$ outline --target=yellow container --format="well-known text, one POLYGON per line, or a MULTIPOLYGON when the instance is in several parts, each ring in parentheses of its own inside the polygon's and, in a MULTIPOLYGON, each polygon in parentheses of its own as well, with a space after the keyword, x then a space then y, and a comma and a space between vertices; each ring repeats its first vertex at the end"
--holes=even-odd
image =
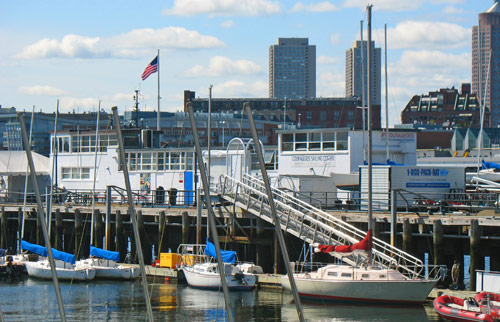
POLYGON ((182 255, 182 263, 185 265, 194 265, 195 263, 195 255, 182 255))
POLYGON ((178 263, 178 257, 181 257, 176 253, 160 253, 160 265, 158 266, 162 267, 175 268, 178 263))

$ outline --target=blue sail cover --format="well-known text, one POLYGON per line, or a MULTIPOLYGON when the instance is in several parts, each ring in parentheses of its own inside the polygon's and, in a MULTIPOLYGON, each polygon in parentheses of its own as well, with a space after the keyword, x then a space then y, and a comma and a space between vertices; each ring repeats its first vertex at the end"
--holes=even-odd
POLYGON ((110 251, 99 248, 93 247, 95 246, 90 246, 90 255, 93 256, 100 258, 111 260, 118 262, 120 261, 120 256, 119 252, 110 251))
MULTIPOLYGON (((48 257, 48 255, 47 248, 39 245, 33 244, 30 243, 23 240, 21 242, 21 247, 23 250, 27 250, 42 256, 47 257, 48 257)), ((52 252, 54 259, 58 259, 68 263, 75 264, 76 262, 75 256, 71 254, 60 251, 53 248, 52 247, 52 252)))
MULTIPOLYGON (((236 259, 236 253, 235 251, 231 251, 221 250, 221 256, 224 262, 234 264, 236 259)), ((216 249, 213 243, 209 241, 207 237, 205 251, 205 255, 211 256, 215 258, 217 258, 216 251, 216 249)))
POLYGON ((485 162, 483 159, 482 162, 482 169, 487 169, 492 168, 500 170, 500 164, 492 162, 485 162))

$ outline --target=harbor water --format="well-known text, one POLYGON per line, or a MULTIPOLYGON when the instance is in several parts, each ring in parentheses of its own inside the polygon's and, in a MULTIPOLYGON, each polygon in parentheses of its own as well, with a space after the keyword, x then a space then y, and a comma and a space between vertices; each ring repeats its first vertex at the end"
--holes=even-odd
MULTIPOLYGON (((61 283, 61 289, 67 321, 147 321, 147 316, 143 290, 139 281, 112 282, 104 281, 94 281, 90 283, 61 283)), ((152 280, 149 285, 151 290, 151 300, 155 321, 226 321, 223 292, 199 290, 175 282, 152 280)), ((0 282, 0 307, 4 321, 58 321, 60 318, 54 288, 52 282, 25 278, 19 282, 11 283, 0 282)), ((302 304, 307 321, 334 321, 338 322, 391 321, 419 322, 426 321, 439 321, 430 303, 419 306, 365 306, 341 304, 311 303, 307 302, 302 304)), ((277 289, 261 289, 251 292, 235 292, 230 294, 236 321, 298 321, 296 309, 290 293, 277 289)))

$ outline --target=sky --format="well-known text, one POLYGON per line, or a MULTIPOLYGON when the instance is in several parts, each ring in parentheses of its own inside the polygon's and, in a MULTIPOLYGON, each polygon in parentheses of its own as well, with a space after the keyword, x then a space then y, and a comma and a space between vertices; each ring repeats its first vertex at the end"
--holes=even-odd
MULTIPOLYGON (((372 4, 372 40, 384 51, 384 24, 387 24, 389 126, 401 123, 400 114, 412 96, 471 82, 471 30, 478 22, 478 14, 493 6, 493 0, 332 0, 328 1, 260 0, 180 0, 150 1, 110 0, 100 1, 50 0, 44 1, 26 0, 22 1, 0 1, 0 39, 3 44, 0 54, 0 104, 3 108, 14 107, 18 110, 54 112, 59 99, 59 110, 65 112, 96 111, 101 101, 101 109, 111 112, 111 106, 117 106, 120 114, 134 107, 134 90, 140 90, 139 110, 157 111, 157 73, 142 81, 141 74, 152 59, 160 52, 160 111, 183 111, 183 90, 195 91, 197 97, 206 98, 211 84, 213 98, 268 97, 268 63, 269 47, 281 37, 309 37, 309 44, 316 45, 316 97, 345 97, 345 52, 360 35, 360 21, 363 19, 366 33, 366 4, 372 4)), ((382 97, 386 94, 383 86, 382 97)))

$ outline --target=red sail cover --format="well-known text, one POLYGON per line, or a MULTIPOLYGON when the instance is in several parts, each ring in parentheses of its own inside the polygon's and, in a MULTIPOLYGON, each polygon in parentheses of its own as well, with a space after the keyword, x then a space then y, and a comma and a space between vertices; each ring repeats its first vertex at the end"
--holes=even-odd
POLYGON ((335 246, 318 244, 317 248, 319 252, 326 253, 336 252, 343 253, 351 253, 357 250, 360 251, 370 251, 372 247, 372 233, 371 229, 369 229, 364 239, 359 242, 352 245, 343 245, 335 246))

